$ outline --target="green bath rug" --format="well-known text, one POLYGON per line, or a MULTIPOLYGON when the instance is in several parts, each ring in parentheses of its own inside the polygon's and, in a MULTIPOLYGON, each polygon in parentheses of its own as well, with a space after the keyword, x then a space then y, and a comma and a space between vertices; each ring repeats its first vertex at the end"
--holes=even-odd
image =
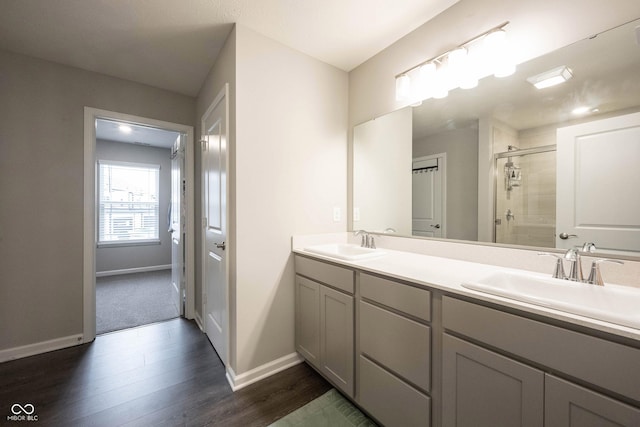
POLYGON ((378 426, 361 412, 338 392, 334 389, 331 390, 300 408, 272 424, 268 427, 350 427, 354 426, 361 427, 378 426))

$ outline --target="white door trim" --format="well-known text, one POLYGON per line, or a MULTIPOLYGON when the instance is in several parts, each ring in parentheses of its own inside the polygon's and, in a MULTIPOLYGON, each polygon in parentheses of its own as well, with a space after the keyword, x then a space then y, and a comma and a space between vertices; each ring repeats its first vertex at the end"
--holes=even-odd
MULTIPOLYGON (((230 186, 229 171, 229 105, 229 84, 225 83, 224 87, 220 91, 211 103, 200 119, 201 125, 199 143, 199 149, 202 150, 203 138, 202 140, 203 124, 205 120, 224 98, 225 106, 225 128, 227 144, 227 154, 225 157, 225 169, 227 174, 226 185, 226 212, 225 216, 227 223, 225 227, 227 231, 226 242, 225 270, 226 302, 226 313, 225 350, 226 354, 220 357, 226 361, 227 367, 231 366, 230 353, 230 338, 231 334, 230 311, 229 260, 232 247, 228 225, 230 208, 229 203, 230 186)), ((201 255, 202 276, 201 297, 201 319, 202 323, 201 327, 206 334, 206 297, 208 290, 204 278, 206 278, 206 262, 207 252, 204 248, 206 247, 206 233, 201 232, 201 247, 203 248, 201 255)), ((204 173, 201 172, 201 204, 203 211, 205 204, 205 196, 204 173)), ((204 171, 204 156, 201 156, 201 171, 204 171)), ((204 213, 200 222, 202 231, 204 224, 204 213)))
POLYGON ((195 315, 195 303, 194 262, 195 257, 193 212, 194 202, 194 154, 193 150, 194 136, 194 128, 190 126, 89 107, 84 107, 84 190, 83 283, 83 343, 94 341, 96 334, 95 316, 96 312, 95 288, 96 222, 96 136, 95 127, 96 119, 101 118, 122 121, 161 128, 186 134, 185 167, 187 215, 186 222, 187 243, 186 248, 186 305, 185 318, 192 319, 195 315))

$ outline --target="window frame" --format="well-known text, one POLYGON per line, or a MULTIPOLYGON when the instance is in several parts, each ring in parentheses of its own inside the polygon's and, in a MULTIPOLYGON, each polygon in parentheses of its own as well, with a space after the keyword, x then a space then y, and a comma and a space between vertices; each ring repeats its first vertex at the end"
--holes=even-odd
POLYGON ((160 235, 160 206, 160 177, 161 165, 150 163, 141 163, 120 161, 104 159, 97 160, 96 177, 96 245, 98 248, 111 247, 123 247, 138 246, 157 245, 161 244, 160 235), (116 166, 152 170, 156 170, 156 187, 157 191, 156 216, 156 237, 144 239, 110 240, 101 240, 101 221, 102 183, 101 165, 110 166, 116 166))

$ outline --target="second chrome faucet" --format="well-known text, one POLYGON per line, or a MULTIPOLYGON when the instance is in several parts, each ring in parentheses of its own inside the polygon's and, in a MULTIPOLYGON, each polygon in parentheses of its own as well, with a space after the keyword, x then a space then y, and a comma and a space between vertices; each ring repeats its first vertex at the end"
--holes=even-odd
POLYGON ((374 249, 376 248, 375 243, 374 236, 371 236, 368 231, 362 230, 358 230, 354 231, 354 233, 355 237, 356 236, 362 235, 361 242, 361 247, 374 249))
POLYGON ((563 256, 551 253, 539 253, 539 255, 545 255, 557 258, 556 266, 552 277, 602 286, 604 285, 599 267, 602 262, 610 262, 624 265, 623 261, 607 259, 599 259, 592 262, 590 273, 587 279, 584 279, 581 262, 581 254, 589 254, 595 252, 596 248, 595 244, 591 242, 586 242, 582 247, 576 246, 567 250, 563 256), (569 275, 565 274, 563 261, 566 260, 570 262, 569 275))

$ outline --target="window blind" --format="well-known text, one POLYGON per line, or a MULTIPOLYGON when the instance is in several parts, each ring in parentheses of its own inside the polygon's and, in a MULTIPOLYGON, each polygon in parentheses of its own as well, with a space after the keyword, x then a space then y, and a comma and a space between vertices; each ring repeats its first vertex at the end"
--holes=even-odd
POLYGON ((159 240, 159 165, 140 164, 106 161, 99 161, 98 188, 98 243, 117 243, 155 241, 159 240))

